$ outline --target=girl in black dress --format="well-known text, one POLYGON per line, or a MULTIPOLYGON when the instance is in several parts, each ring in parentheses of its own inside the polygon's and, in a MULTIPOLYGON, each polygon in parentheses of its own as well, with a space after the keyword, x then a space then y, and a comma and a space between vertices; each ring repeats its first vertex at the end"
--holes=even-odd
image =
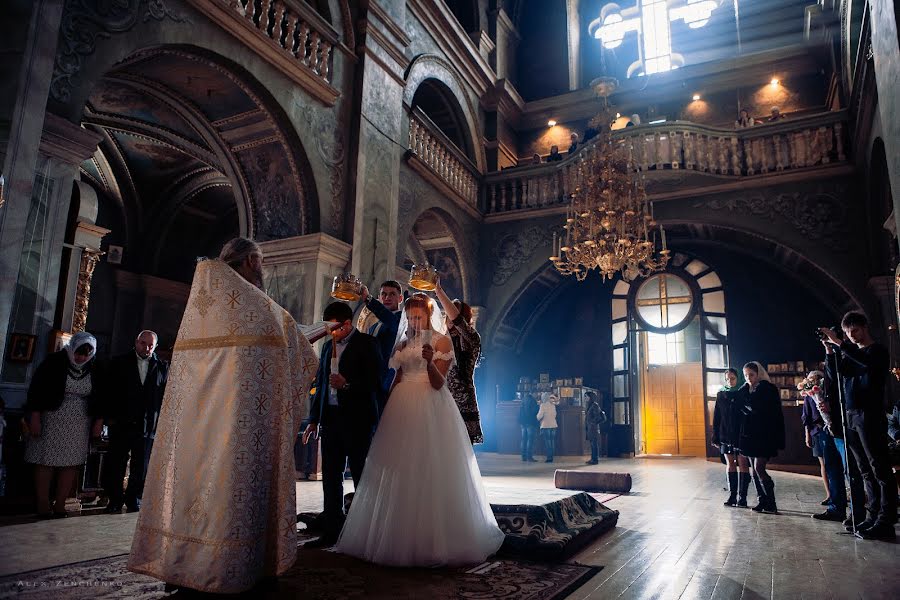
POLYGON ((767 373, 759 362, 749 362, 743 366, 743 373, 747 383, 735 393, 745 405, 739 447, 742 454, 750 459, 757 490, 760 495, 759 503, 752 509, 758 512, 777 513, 774 489, 774 482, 767 472, 767 462, 785 448, 785 433, 783 416, 778 388, 770 382, 767 373))
POLYGON ((727 473, 729 489, 729 498, 724 502, 724 506, 747 506, 746 496, 751 478, 749 459, 740 452, 740 436, 743 417, 741 397, 727 392, 737 392, 739 379, 736 369, 730 367, 725 374, 725 384, 718 393, 715 405, 712 442, 726 459, 727 473))

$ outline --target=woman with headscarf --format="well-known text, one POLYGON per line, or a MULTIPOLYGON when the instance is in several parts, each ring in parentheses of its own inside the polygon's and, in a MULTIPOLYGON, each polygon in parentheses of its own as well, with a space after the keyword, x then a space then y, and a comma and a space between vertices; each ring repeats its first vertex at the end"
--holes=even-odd
POLYGON ((785 448, 785 428, 779 393, 775 385, 770 382, 768 374, 760 362, 747 362, 742 369, 746 383, 736 392, 727 393, 738 395, 744 405, 739 446, 741 453, 750 459, 755 484, 760 497, 759 503, 752 509, 757 512, 778 513, 774 490, 774 482, 767 472, 767 462, 785 448))
POLYGON ((67 516, 65 509, 66 498, 74 483, 79 469, 88 459, 90 437, 99 437, 102 427, 101 408, 98 401, 101 385, 94 359, 97 347, 96 339, 89 333, 81 332, 74 335, 63 349, 48 356, 36 369, 28 391, 25 409, 29 416, 29 438, 25 452, 25 461, 35 465, 35 484, 37 511, 42 518, 62 518, 67 516), (56 474, 55 499, 51 510, 50 489, 54 473, 56 474))
POLYGON ((730 367, 724 375, 725 383, 717 395, 714 414, 712 443, 725 458, 729 489, 729 496, 723 505, 747 507, 746 497, 751 478, 748 458, 740 453, 740 443, 741 425, 743 417, 741 397, 730 393, 737 392, 739 379, 736 369, 730 367))

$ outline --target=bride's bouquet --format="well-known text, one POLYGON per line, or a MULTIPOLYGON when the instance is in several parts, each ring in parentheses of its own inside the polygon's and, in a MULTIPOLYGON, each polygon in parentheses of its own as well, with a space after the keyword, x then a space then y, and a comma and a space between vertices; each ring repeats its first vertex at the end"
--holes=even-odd
POLYGON ((826 401, 823 394, 824 378, 824 374, 819 371, 814 371, 796 385, 801 396, 812 398, 818 411, 821 414, 826 427, 830 430, 832 422, 829 405, 826 401))

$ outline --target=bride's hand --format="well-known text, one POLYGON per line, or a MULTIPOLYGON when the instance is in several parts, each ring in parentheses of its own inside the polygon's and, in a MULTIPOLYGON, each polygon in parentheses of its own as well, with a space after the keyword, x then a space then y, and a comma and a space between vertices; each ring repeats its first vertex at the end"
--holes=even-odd
POLYGON ((434 350, 432 346, 428 344, 424 344, 422 348, 422 356, 425 361, 429 364, 432 362, 434 354, 434 350))

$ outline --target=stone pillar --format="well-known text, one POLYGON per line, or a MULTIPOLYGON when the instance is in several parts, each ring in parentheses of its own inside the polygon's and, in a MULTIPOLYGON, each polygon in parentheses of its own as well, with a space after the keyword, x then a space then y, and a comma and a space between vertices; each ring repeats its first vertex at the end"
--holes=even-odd
POLYGON ((38 148, 37 165, 32 174, 31 197, 24 204, 13 190, 4 209, 5 215, 0 246, 5 254, 0 259, 4 288, 15 291, 0 297, 0 323, 4 343, 11 332, 38 335, 35 355, 32 363, 15 363, 4 360, 0 374, 0 393, 15 405, 22 403, 28 376, 49 350, 49 335, 57 320, 57 303, 60 298, 74 309, 79 276, 72 277, 72 271, 80 273, 82 262, 81 249, 91 244, 92 250, 99 250, 99 241, 108 230, 94 226, 92 218, 81 221, 76 229, 81 246, 64 244, 68 212, 79 165, 94 154, 101 137, 50 113, 43 114, 43 127, 38 148), (72 259, 67 270, 67 279, 60 288, 61 263, 66 248, 72 253, 72 259), (7 243, 17 235, 21 241, 18 246, 7 243), (20 221, 21 230, 10 231, 9 227, 20 221), (22 214, 13 215, 15 204, 22 214), (7 262, 11 255, 15 258, 14 265, 7 262), (74 279, 75 287, 67 284, 74 279))
POLYGON ((896 15, 895 2, 891 0, 869 0, 871 40, 876 83, 878 94, 878 107, 881 118, 890 184, 893 193, 895 218, 900 219, 900 152, 900 121, 897 117, 900 112, 900 97, 897 93, 897 86, 900 81, 900 53, 898 53, 898 26, 896 15))
MULTIPOLYGON (((875 300, 879 314, 870 316, 870 329, 875 339, 888 347, 891 355, 891 367, 900 366, 900 337, 898 337, 898 317, 895 296, 897 292, 898 280, 893 274, 871 278, 867 284, 875 300)), ((895 377, 887 377, 887 393, 889 398, 896 399, 900 393, 900 384, 895 377)))
POLYGON ((403 106, 404 74, 409 62, 404 53, 410 42, 403 29, 406 12, 405 2, 388 2, 385 8, 373 0, 362 3, 357 27, 362 33, 357 50, 359 56, 354 102, 355 125, 352 130, 350 165, 352 197, 348 220, 349 236, 353 244, 350 271, 371 287, 392 276, 397 259, 398 239, 399 164, 407 144, 403 106))
POLYGON ((29 215, 33 202, 32 194, 45 111, 52 75, 64 0, 35 0, 31 10, 30 22, 22 24, 27 28, 27 39, 21 58, 17 81, 14 86, 3 85, 5 96, 0 102, 15 102, 11 110, 4 106, 3 115, 10 115, 6 139, 0 142, 0 153, 3 157, 2 172, 5 182, 3 195, 6 201, 0 211, 0 291, 0 357, 5 357, 15 296, 11 291, 16 289, 29 215))
POLYGON ((502 6, 489 11, 489 32, 495 43, 495 49, 491 66, 497 75, 497 79, 506 79, 515 80, 517 62, 516 58, 517 48, 521 38, 514 24, 502 6))
POLYGON ((295 320, 302 323, 310 323, 321 320, 324 307, 331 301, 330 293, 333 277, 345 271, 350 259, 352 246, 321 232, 304 236, 261 242, 263 254, 264 286, 270 296, 291 313, 295 320))
POLYGON ((580 0, 566 0, 567 24, 568 59, 569 90, 574 91, 580 89, 581 85, 581 35, 580 12, 580 0))

